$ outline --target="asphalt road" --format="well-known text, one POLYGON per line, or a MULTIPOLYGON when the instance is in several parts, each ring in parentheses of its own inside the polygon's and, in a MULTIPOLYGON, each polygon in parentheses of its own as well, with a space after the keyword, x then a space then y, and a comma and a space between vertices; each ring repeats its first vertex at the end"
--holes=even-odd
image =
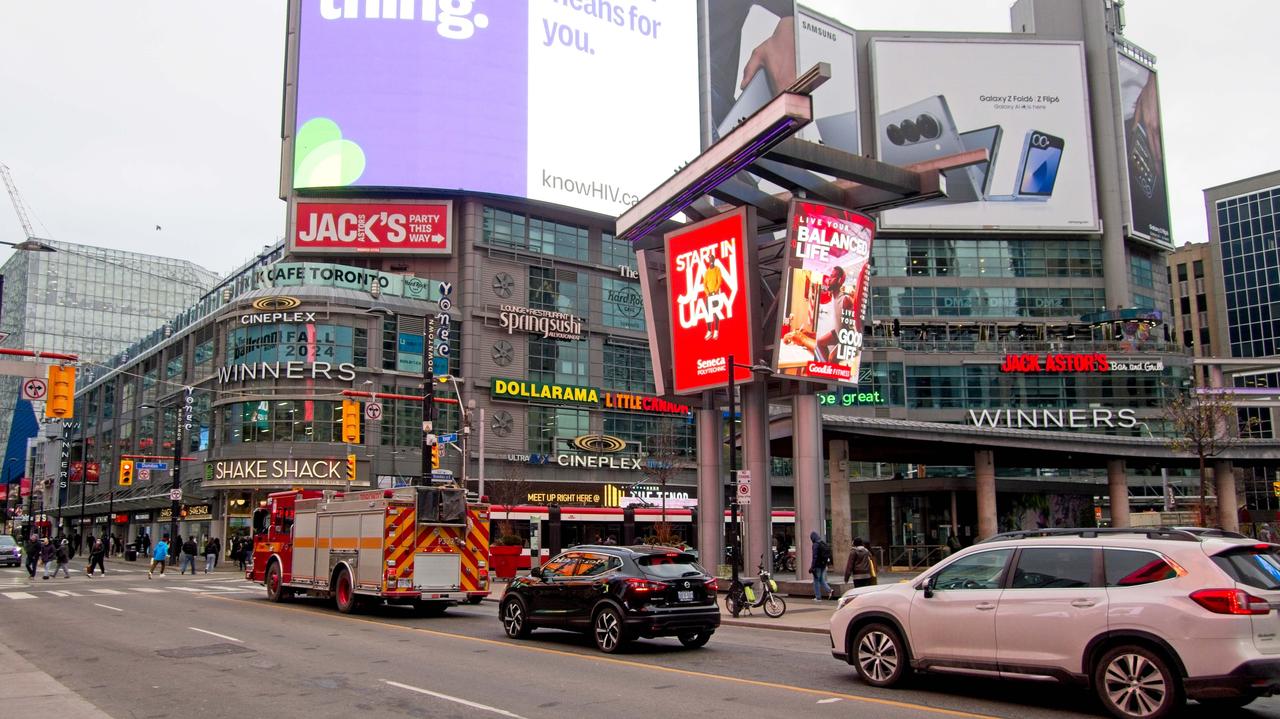
MULTIPOLYGON (((113 717, 352 717, 441 717, 688 716, 713 717, 772 716, 900 718, 987 716, 1027 719, 1101 716, 1088 694, 1055 686, 946 677, 921 678, 903 690, 876 690, 857 683, 850 668, 832 659, 825 635, 724 626, 704 649, 684 650, 675 639, 644 640, 613 658, 599 654, 585 637, 543 629, 524 641, 506 639, 496 618, 496 603, 453 608, 443 617, 422 618, 390 606, 359 615, 341 615, 320 599, 269 604, 261 588, 228 574, 146 579, 145 571, 119 572, 92 581, 82 575, 29 583, 21 569, 0 569, 0 641, 113 717)), ((1280 698, 1258 701, 1238 716, 1280 718, 1280 698)), ((1205 719, 1222 717, 1191 705, 1185 716, 1205 719)))

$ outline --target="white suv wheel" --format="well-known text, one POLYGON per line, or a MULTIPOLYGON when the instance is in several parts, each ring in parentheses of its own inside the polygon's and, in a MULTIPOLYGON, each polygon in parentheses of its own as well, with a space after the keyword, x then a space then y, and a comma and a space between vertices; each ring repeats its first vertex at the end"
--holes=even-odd
POLYGON ((860 678, 867 683, 879 687, 886 687, 897 683, 906 672, 906 659, 902 641, 894 630, 884 624, 871 624, 862 628, 855 637, 854 648, 854 662, 860 678))
POLYGON ((1097 693, 1110 713, 1123 719, 1157 719, 1171 714, 1180 704, 1180 693, 1176 678, 1162 658, 1147 649, 1135 646, 1125 646, 1113 650, 1104 656, 1096 672, 1097 693))

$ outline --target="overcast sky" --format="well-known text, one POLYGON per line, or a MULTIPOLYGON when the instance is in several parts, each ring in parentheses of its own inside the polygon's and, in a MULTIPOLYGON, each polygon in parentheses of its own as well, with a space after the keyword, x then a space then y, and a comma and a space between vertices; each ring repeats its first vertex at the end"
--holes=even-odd
MULTIPOLYGON (((284 0, 0 0, 0 162, 8 165, 33 216, 37 236, 189 259, 218 272, 227 272, 283 235, 285 206, 277 197, 284 38, 284 0)), ((1280 168, 1274 137, 1280 100, 1271 77, 1280 51, 1273 33, 1280 24, 1280 3, 1273 0, 1220 0, 1210 6, 1195 0, 1128 0, 1126 37, 1158 56, 1174 239, 1179 243, 1206 239, 1202 188, 1280 168)), ((806 4, 857 29, 1008 31, 1009 0, 811 0, 806 4)), ((20 241, 24 235, 6 197, 0 200, 0 240, 20 241)))

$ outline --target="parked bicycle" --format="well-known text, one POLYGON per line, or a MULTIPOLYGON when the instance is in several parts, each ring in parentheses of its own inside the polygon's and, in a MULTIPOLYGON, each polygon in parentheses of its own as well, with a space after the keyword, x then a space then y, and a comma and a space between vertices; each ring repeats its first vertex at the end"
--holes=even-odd
POLYGON ((745 610, 749 615, 752 608, 762 608, 767 616, 777 619, 786 612, 786 602, 777 592, 777 584, 765 568, 762 557, 757 571, 761 589, 757 592, 752 580, 739 580, 731 583, 725 598, 725 607, 732 617, 737 617, 745 610))
POLYGON ((788 550, 774 551, 773 566, 775 570, 786 572, 795 572, 795 564, 794 557, 788 550))

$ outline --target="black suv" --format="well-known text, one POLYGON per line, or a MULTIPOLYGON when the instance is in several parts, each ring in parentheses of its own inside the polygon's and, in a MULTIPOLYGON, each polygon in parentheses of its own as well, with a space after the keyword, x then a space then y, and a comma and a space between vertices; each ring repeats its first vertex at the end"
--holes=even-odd
POLYGON ((527 637, 533 628, 546 627, 591 633, 600 651, 614 653, 629 641, 641 637, 676 636, 685 647, 695 648, 705 645, 721 622, 716 599, 716 579, 697 564, 693 555, 664 546, 578 546, 551 559, 546 565, 510 582, 501 602, 500 616, 506 634, 514 638, 527 637))

